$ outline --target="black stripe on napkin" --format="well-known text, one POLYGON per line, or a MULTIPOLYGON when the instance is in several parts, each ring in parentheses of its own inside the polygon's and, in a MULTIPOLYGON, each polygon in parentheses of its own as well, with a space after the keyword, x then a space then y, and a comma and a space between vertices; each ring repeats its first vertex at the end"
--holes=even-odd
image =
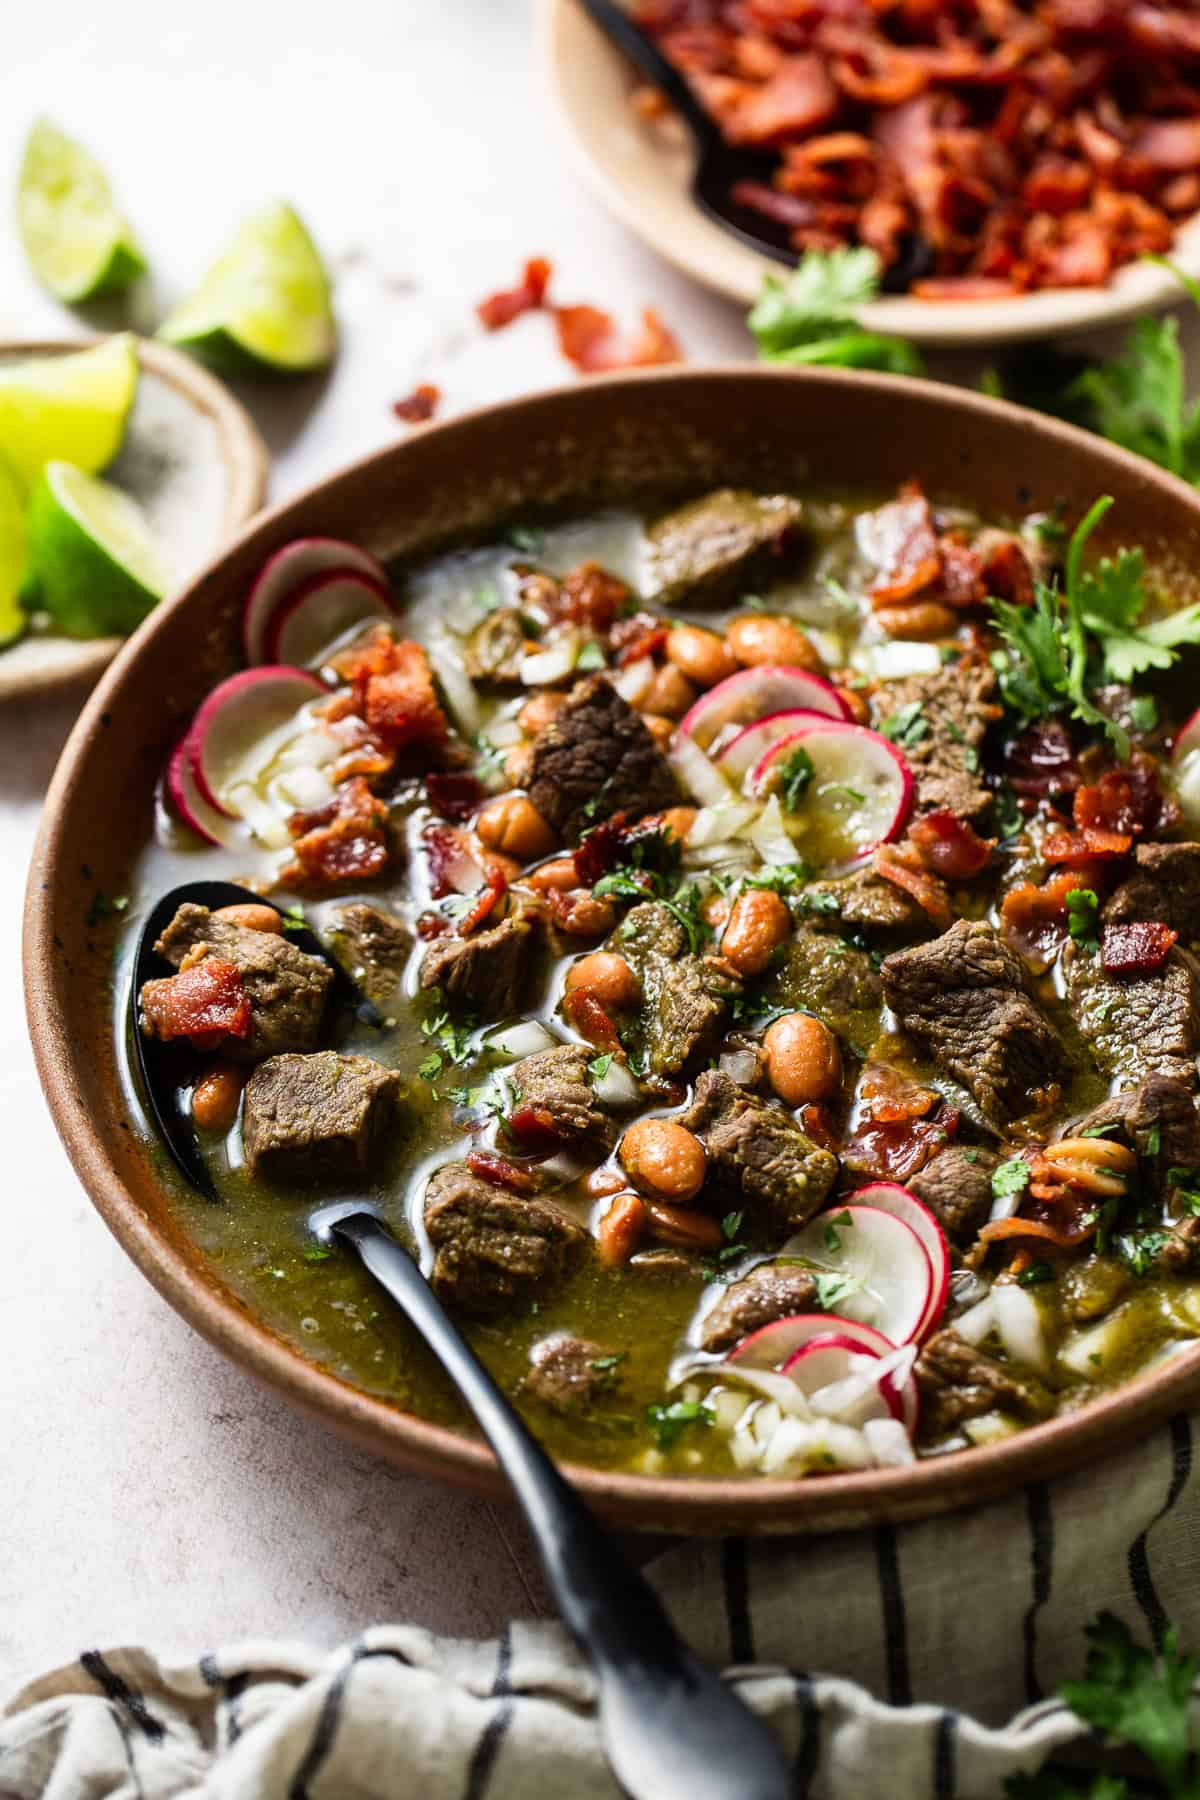
POLYGON ((492 1714, 475 1748, 469 1768, 464 1800, 482 1800, 493 1771, 512 1716, 511 1679, 512 1649, 510 1628, 506 1626, 499 1642, 496 1672, 492 1689, 493 1697, 503 1702, 492 1714))
POLYGON ((933 1800, 953 1800, 956 1790, 956 1774, 958 1713, 945 1709, 939 1718, 935 1733, 933 1749, 933 1800))
POLYGON ((874 1540, 883 1624, 887 1671, 888 1700, 891 1705, 908 1706, 912 1700, 907 1635, 906 1612, 899 1563, 897 1537, 893 1527, 884 1525, 875 1529, 874 1540))
MULTIPOLYGON (((368 1646, 359 1641, 352 1646, 350 1655, 329 1686, 321 1706, 313 1736, 288 1790, 289 1800, 309 1800, 308 1786, 329 1754, 336 1737, 344 1707, 346 1689, 353 1670, 360 1662, 374 1658, 388 1657, 410 1667, 409 1659, 396 1649, 368 1646)), ((233 1682, 245 1682, 245 1675, 234 1678, 227 1686, 231 1699, 236 1698, 233 1682)), ((230 1742, 235 1741, 237 1732, 232 1714, 230 1720, 230 1742)), ((239 1685, 237 1695, 242 1691, 239 1685)))
POLYGON ((754 1639, 749 1596, 748 1548, 746 1540, 741 1538, 727 1538, 722 1541, 721 1552, 722 1581, 727 1622, 730 1661, 735 1664, 747 1664, 755 1661, 754 1639))
POLYGON ((1031 1600, 1023 1619, 1024 1680, 1027 1700, 1032 1704, 1045 1696, 1037 1674, 1037 1636, 1038 1614, 1049 1598, 1052 1584, 1054 1547, 1054 1524, 1049 1488, 1040 1482, 1026 1489, 1026 1507, 1030 1541, 1031 1600))
POLYGON ((120 1706, 110 1700, 108 1707, 108 1712, 120 1737, 133 1787, 134 1800, 145 1800, 145 1790, 136 1764, 132 1737, 127 1720, 120 1706))
POLYGON ((243 1670, 227 1678, 222 1674, 214 1656, 206 1652, 198 1661, 199 1672, 207 1685, 221 1695, 220 1705, 224 1710, 224 1721, 226 1740, 230 1747, 238 1741, 241 1731, 238 1703, 249 1681, 249 1673, 243 1670))
POLYGON ((793 1768, 794 1780, 794 1800, 808 1800, 811 1785, 819 1765, 821 1746, 821 1717, 813 1681, 808 1675, 793 1671, 795 1703, 800 1715, 800 1737, 793 1768))
POLYGON ((98 1650, 81 1653, 79 1663, 109 1700, 126 1715, 151 1742, 160 1743, 165 1735, 165 1727, 148 1709, 141 1694, 132 1688, 110 1667, 98 1650))
POLYGON ((1160 1650, 1169 1621, 1160 1600, 1151 1574, 1148 1553, 1148 1536, 1153 1527, 1171 1511, 1183 1493, 1191 1474, 1193 1458, 1190 1422, 1186 1415, 1179 1414, 1170 1419, 1172 1467, 1168 1493, 1163 1505, 1133 1542, 1128 1553, 1128 1573, 1135 1597, 1147 1621, 1156 1650, 1160 1650))

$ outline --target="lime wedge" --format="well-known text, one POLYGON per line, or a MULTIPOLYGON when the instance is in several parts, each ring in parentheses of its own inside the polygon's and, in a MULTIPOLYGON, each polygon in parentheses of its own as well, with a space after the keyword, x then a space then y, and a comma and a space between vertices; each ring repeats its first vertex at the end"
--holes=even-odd
POLYGON ((223 253, 207 272, 195 294, 180 304, 160 328, 158 337, 198 353, 226 368, 255 367, 290 372, 317 369, 331 361, 336 345, 336 328, 331 305, 331 284, 314 243, 292 207, 277 202, 244 221, 223 253))
POLYGON ((164 593, 168 581, 140 507, 121 490, 67 463, 49 462, 31 497, 29 509, 30 564, 40 603, 67 635, 83 639, 131 632, 164 593))
POLYGON ((32 126, 25 147, 18 178, 17 211, 20 233, 29 262, 41 283, 59 298, 71 304, 125 288, 145 270, 145 260, 129 225, 116 209, 106 175, 90 153, 43 118, 32 126))
POLYGON ((134 338, 127 333, 80 352, 0 363, 0 444, 20 481, 31 487, 48 460, 66 460, 92 473, 110 463, 120 446, 137 385, 138 365, 134 338))
POLYGON ((20 483, 8 464, 0 456, 0 648, 23 634, 28 621, 20 596, 27 565, 27 535, 25 497, 20 483))

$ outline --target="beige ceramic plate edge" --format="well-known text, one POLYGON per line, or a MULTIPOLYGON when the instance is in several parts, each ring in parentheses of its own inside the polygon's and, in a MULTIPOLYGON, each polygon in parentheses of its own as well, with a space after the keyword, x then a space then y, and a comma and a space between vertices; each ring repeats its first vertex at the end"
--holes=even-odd
MULTIPOLYGON (((575 0, 540 0, 539 19, 542 55, 552 98, 584 177, 600 199, 631 231, 686 274, 735 300, 750 303, 758 296, 765 273, 780 273, 781 265, 752 251, 707 218, 690 198, 691 142, 674 142, 635 116, 628 100, 638 77, 575 0)), ((1053 337, 1114 324, 1178 300, 1180 289, 1168 271, 1148 263, 1129 265, 1104 289, 1059 289, 998 301, 932 302, 901 296, 883 299, 862 310, 863 324, 922 343, 974 348, 1019 339, 1053 337)), ((1200 277, 1200 214, 1181 229, 1171 256, 1185 272, 1200 277)))
MULTIPOLYGON (((208 544, 194 546, 175 586, 182 586, 264 502, 269 465, 268 450, 248 413, 221 383, 183 353, 139 338, 137 347, 143 388, 147 377, 176 401, 185 402, 189 412, 220 465, 224 491, 213 508, 213 535, 208 544)), ((62 688, 94 682, 122 646, 119 638, 76 640, 61 636, 31 634, 0 654, 0 701, 40 695, 62 688)), ((96 338, 0 343, 0 359, 64 354, 88 347, 96 338)), ((160 446, 147 445, 147 456, 157 460, 165 453, 160 446)), ((138 430, 136 413, 130 436, 138 430)))

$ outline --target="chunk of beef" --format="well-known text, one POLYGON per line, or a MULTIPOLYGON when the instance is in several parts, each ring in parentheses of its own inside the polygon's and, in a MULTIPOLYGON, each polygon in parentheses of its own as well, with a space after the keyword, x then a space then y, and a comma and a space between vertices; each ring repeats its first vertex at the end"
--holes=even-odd
POLYGON ((635 971, 642 986, 641 1020, 649 1069, 657 1075, 669 1076, 684 1073, 716 1048, 731 999, 742 990, 734 970, 720 957, 689 952, 687 934, 675 916, 661 903, 649 902, 633 907, 615 934, 613 942, 635 971))
POLYGON ((186 957, 200 953, 201 948, 237 966, 251 1007, 251 1028, 248 1037, 222 1046, 223 1053, 238 1061, 256 1062, 282 1052, 311 1050, 317 1045, 333 970, 320 958, 304 952, 283 934, 251 930, 214 915, 207 907, 188 902, 181 906, 154 946, 157 953, 178 968, 186 957))
POLYGON ((1000 1159, 994 1154, 982 1148, 951 1145, 940 1151, 908 1181, 909 1188, 933 1213, 952 1242, 964 1246, 973 1242, 981 1228, 988 1220, 992 1204, 991 1176, 1000 1159))
POLYGON ((627 1267, 643 1278, 672 1284, 687 1281, 699 1283, 704 1280, 704 1269, 699 1259, 680 1250, 663 1248, 637 1252, 631 1257, 627 1267))
POLYGON ((350 976, 367 999, 376 1005, 383 1005, 397 995, 411 949, 411 936, 403 920, 391 913, 365 902, 354 902, 339 907, 333 916, 332 932, 336 949, 350 976))
POLYGON ((1079 1033, 1089 1046, 1100 1070, 1122 1088, 1134 1087, 1152 1073, 1174 1078, 1195 1086, 1198 1012, 1196 965, 1187 954, 1175 948, 1161 968, 1152 974, 1124 977, 1104 973, 1099 957, 1070 943, 1060 958, 1066 979, 1066 993, 1079 1033))
POLYGON ((721 1071, 708 1069, 697 1078, 692 1103, 679 1122, 701 1139, 716 1181, 735 1189, 758 1209, 771 1236, 782 1238, 805 1223, 821 1207, 836 1179, 838 1164, 833 1153, 814 1144, 787 1111, 747 1092, 721 1071))
POLYGON ((619 1384, 618 1361, 594 1343, 567 1335, 542 1339, 531 1351, 531 1367, 520 1388, 554 1411, 565 1414, 586 1412, 619 1384))
POLYGON ((607 677, 597 674, 576 685, 555 717, 535 738, 528 787, 529 799, 550 825, 569 842, 576 842, 588 828, 620 811, 633 818, 674 805, 680 796, 670 767, 638 713, 624 700, 607 677))
POLYGON ((528 649, 520 608, 500 607, 489 613, 471 633, 463 653, 463 667, 469 678, 484 685, 514 687, 520 685, 522 661, 528 649))
POLYGON ((747 490, 720 489, 659 519, 647 534, 650 592, 663 603, 716 603, 785 573, 796 547, 804 508, 799 500, 787 495, 758 496, 747 490))
POLYGON ((801 925, 785 945, 783 960, 768 982, 765 992, 770 1005, 813 1011, 860 1054, 865 1054, 878 1035, 883 998, 880 974, 869 954, 833 936, 801 925))
POLYGON ((968 1344, 951 1329, 944 1329, 926 1341, 914 1369, 922 1404, 922 1436, 934 1440, 956 1430, 965 1421, 999 1409, 1029 1422, 1046 1416, 1052 1408, 1050 1398, 1036 1381, 1014 1376, 1001 1362, 968 1344))
POLYGON ((919 708, 903 737, 902 749, 916 782, 915 806, 918 813, 946 808, 974 827, 986 823, 993 797, 979 775, 979 751, 989 725, 1001 715, 995 702, 996 676, 990 665, 972 660, 947 665, 933 674, 914 676, 886 684, 872 702, 879 727, 913 707, 919 708))
POLYGON ((393 1119, 401 1083, 397 1074, 366 1057, 325 1050, 309 1054, 285 1054, 272 1057, 256 1068, 245 1088, 242 1133, 246 1160, 252 1172, 274 1180, 302 1181, 326 1177, 365 1175, 384 1147, 387 1128, 393 1119))
POLYGON ((1141 843, 1135 853, 1135 872, 1119 886, 1105 906, 1103 915, 1106 922, 1157 921, 1176 931, 1186 944, 1200 938, 1200 843, 1141 843))
POLYGON ((882 965, 884 995, 903 1026, 948 1072, 968 1089, 986 1117, 1002 1124, 1037 1107, 1051 1083, 1064 1073, 1067 1059, 1059 1038, 1026 991, 1021 962, 990 924, 960 920, 933 942, 891 954, 882 965))
POLYGON ((707 1352, 724 1352, 761 1327, 782 1317, 819 1310, 816 1283, 812 1275, 801 1269, 766 1262, 729 1287, 700 1323, 700 1347, 707 1352))
POLYGON ((832 929, 864 934, 874 940, 910 939, 916 935, 926 935, 933 929, 927 913, 907 891, 868 868, 863 868, 844 878, 812 884, 805 889, 802 903, 815 924, 827 923, 832 929))
POLYGON ((472 1004, 487 1018, 504 1017, 519 1011, 535 945, 532 920, 515 913, 489 929, 477 931, 465 937, 451 936, 434 940, 426 951, 420 969, 420 986, 424 989, 439 988, 449 1001, 472 1004))
POLYGON ((431 1280, 440 1297, 462 1313, 483 1317, 498 1315, 511 1305, 531 1302, 562 1277, 584 1252, 588 1233, 562 1209, 543 1199, 518 1197, 478 1177, 462 1162, 439 1167, 426 1186, 423 1222, 436 1255, 431 1280))
POLYGON ((530 1109, 543 1117, 548 1131, 565 1140, 596 1138, 610 1143, 613 1134, 611 1123, 596 1099, 588 1072, 588 1051, 576 1044, 568 1044, 523 1058, 510 1072, 512 1083, 521 1095, 517 1105, 522 1112, 530 1109))

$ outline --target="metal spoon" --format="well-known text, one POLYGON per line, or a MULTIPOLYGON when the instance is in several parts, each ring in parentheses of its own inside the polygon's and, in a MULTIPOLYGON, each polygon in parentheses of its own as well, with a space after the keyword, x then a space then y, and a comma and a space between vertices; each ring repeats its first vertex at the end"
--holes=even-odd
POLYGON ((697 154, 691 187, 692 198, 709 217, 752 249, 776 261, 794 266, 800 255, 790 239, 790 227, 738 201, 733 193, 738 183, 745 181, 769 185, 779 157, 729 145, 715 122, 696 97, 687 81, 617 0, 579 0, 593 21, 663 95, 684 121, 693 137, 697 154))
MULTIPOLYGON (((792 1785, 780 1751, 769 1731, 729 1687, 699 1661, 680 1639, 654 1591, 620 1554, 589 1508, 568 1484, 446 1313, 411 1256, 369 1202, 345 1201, 316 1208, 307 1223, 320 1240, 350 1249, 406 1315, 439 1359, 492 1446, 526 1518, 562 1619, 596 1672, 602 1741, 616 1777, 632 1800, 786 1800, 792 1785)), ((195 882, 170 891, 149 913, 139 938, 129 1002, 136 1055, 150 1111, 174 1160, 187 1179, 215 1201, 217 1194, 185 1106, 189 1051, 144 1038, 137 1025, 138 995, 143 981, 170 970, 152 946, 181 904, 190 901, 213 908, 263 900, 231 882, 195 882)), ((353 985, 313 933, 289 922, 289 937, 331 965, 343 995, 353 985)))

